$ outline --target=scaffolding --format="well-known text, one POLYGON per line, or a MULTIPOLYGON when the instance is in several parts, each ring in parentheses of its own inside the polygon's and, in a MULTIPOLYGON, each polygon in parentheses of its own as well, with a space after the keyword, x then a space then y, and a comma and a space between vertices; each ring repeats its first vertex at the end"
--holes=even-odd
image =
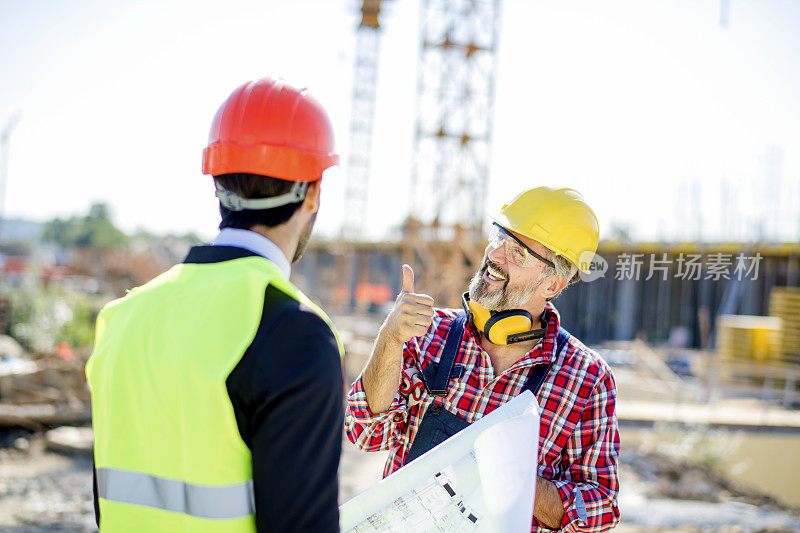
POLYGON ((410 216, 418 222, 447 232, 456 227, 476 243, 481 240, 490 157, 497 49, 500 26, 500 0, 422 0, 420 18, 420 48, 418 75, 415 139, 415 158, 411 183, 412 206, 410 216))

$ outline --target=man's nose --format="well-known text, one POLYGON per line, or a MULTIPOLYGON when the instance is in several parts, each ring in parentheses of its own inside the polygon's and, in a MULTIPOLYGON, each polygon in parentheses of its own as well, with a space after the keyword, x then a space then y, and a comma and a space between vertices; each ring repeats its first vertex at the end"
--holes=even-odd
POLYGON ((493 248, 491 242, 487 247, 487 257, 492 261, 499 264, 505 264, 506 260, 505 253, 505 244, 502 240, 499 245, 493 248))

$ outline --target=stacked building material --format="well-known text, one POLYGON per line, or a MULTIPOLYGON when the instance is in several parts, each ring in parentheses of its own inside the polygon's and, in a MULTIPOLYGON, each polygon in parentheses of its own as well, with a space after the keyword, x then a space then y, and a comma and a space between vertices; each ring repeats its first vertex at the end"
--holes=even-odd
POLYGON ((769 306, 770 316, 723 315, 717 318, 716 341, 719 383, 724 386, 727 394, 743 394, 781 402, 786 408, 798 405, 797 393, 800 389, 800 287, 773 287, 770 293, 769 306))
POLYGON ((779 337, 781 330, 781 319, 769 316, 724 315, 717 318, 717 350, 722 360, 746 361, 755 362, 771 362, 777 360, 779 347, 779 337))
POLYGON ((716 340, 717 356, 716 374, 723 396, 734 396, 759 397, 766 401, 776 399, 786 390, 784 404, 791 405, 798 382, 794 375, 790 375, 779 357, 779 337, 781 330, 781 318, 767 316, 730 315, 723 315, 717 318, 716 327, 716 340))
POLYGON ((800 363, 800 287, 774 287, 770 294, 769 311, 771 316, 781 318, 782 326, 778 336, 778 341, 777 349, 779 358, 786 363, 800 363))

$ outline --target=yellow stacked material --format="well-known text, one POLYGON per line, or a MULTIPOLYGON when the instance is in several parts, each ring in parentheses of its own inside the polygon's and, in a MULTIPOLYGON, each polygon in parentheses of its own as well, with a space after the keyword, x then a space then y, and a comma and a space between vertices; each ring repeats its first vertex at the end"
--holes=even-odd
POLYGON ((778 342, 781 329, 781 319, 774 317, 739 315, 722 315, 717 318, 717 339, 716 346, 721 359, 757 362, 767 362, 777 360, 779 344, 778 342))
POLYGON ((769 311, 771 316, 777 317, 782 320, 782 328, 778 337, 778 350, 781 359, 787 362, 800 362, 800 287, 774 287, 770 294, 769 311))

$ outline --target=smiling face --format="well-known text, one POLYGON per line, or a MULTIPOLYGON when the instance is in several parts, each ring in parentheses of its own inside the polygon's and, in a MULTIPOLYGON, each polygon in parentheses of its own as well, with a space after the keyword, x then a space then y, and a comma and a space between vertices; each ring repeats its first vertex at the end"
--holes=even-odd
MULTIPOLYGON (((490 243, 485 250, 483 261, 481 267, 470 282, 469 291, 470 300, 490 310, 497 311, 522 308, 539 308, 536 302, 537 292, 550 277, 545 272, 546 265, 539 260, 531 267, 520 267, 508 261, 503 244, 495 247, 490 243)), ((545 257, 549 254, 549 250, 538 242, 515 233, 524 243, 536 252, 545 257)), ((542 297, 542 307, 545 298, 542 297)))

